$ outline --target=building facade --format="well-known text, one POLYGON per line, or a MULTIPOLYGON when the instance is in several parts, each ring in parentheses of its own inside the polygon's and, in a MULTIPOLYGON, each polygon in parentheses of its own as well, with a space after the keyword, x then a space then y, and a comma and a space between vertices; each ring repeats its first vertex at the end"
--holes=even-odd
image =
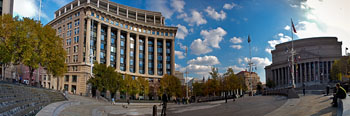
MULTIPOLYGON (((0 0, 0 15, 9 14, 11 14, 12 16, 13 12, 13 8, 14 0, 0 0)), ((5 75, 7 79, 8 78, 12 78, 12 76, 8 76, 11 75, 11 70, 7 68, 3 68, 3 66, 1 62, 0 63, 0 77, 1 79, 5 79, 5 75), (7 73, 8 75, 6 75, 7 73)))
POLYGON ((247 90, 249 91, 251 90, 250 81, 250 80, 252 81, 252 85, 253 89, 251 89, 255 91, 257 90, 257 86, 260 81, 260 78, 257 73, 253 72, 249 73, 248 71, 242 71, 236 74, 238 77, 243 77, 245 82, 246 87, 247 85, 247 90))
POLYGON ((0 0, 0 13, 1 15, 8 14, 13 14, 13 8, 14 0, 0 0))
MULTIPOLYGON (((177 27, 170 27, 165 25, 165 19, 160 12, 156 12, 139 9, 115 3, 108 0, 74 0, 56 11, 54 15, 55 19, 48 23, 56 30, 57 35, 63 39, 65 48, 67 52, 66 62, 68 65, 68 71, 62 79, 58 80, 59 85, 57 89, 62 89, 79 94, 86 94, 88 88, 86 83, 91 76, 93 62, 102 63, 114 67, 116 71, 124 75, 127 74, 136 78, 140 77, 148 79, 151 85, 157 84, 164 74, 175 75, 175 64, 174 43, 177 27)), ((52 77, 51 81, 43 79, 42 84, 52 82, 52 77)), ((50 76, 43 73, 42 78, 50 76)))
MULTIPOLYGON (((314 38, 308 38, 296 40, 294 42, 294 50, 296 50, 294 69, 294 74, 296 87, 301 87, 303 84, 310 85, 328 83, 330 80, 330 73, 333 62, 338 59, 342 57, 342 52, 341 48, 342 42, 338 42, 337 37, 316 37, 314 38)), ((291 49, 292 42, 287 42, 276 45, 276 49, 272 51, 272 64, 265 67, 266 80, 272 80, 275 84, 277 88, 291 87, 292 83, 291 62, 291 57, 289 52, 288 54, 288 49, 291 49)))

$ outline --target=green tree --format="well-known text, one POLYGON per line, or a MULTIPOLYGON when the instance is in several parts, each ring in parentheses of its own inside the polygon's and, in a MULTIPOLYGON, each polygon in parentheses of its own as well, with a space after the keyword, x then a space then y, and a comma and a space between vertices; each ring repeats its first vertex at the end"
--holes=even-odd
POLYGON ((88 80, 88 83, 91 83, 93 87, 100 91, 107 90, 108 90, 113 94, 118 90, 120 90, 123 84, 122 77, 118 72, 115 72, 115 70, 113 67, 109 66, 108 67, 104 64, 98 64, 96 61, 94 64, 93 72, 94 76, 88 80))
MULTIPOLYGON (((13 65, 24 64, 29 68, 30 78, 32 78, 34 70, 41 66, 45 68, 55 76, 60 76, 64 73, 65 69, 64 58, 65 60, 65 52, 62 46, 62 40, 56 35, 56 31, 49 26, 42 26, 41 21, 36 21, 32 19, 26 18, 21 19, 21 20, 17 17, 13 18, 9 15, 2 16, 0 21, 2 26, 0 30, 0 36, 1 40, 0 45, 0 56, 1 54, 0 62, 6 65, 13 64, 13 65)), ((29 79, 30 84, 32 84, 31 79, 29 79)), ((36 79, 37 83, 40 79, 36 79)))
POLYGON ((266 86, 269 88, 274 88, 275 86, 275 82, 269 79, 266 81, 266 86))
POLYGON ((137 81, 140 92, 139 93, 145 97, 145 96, 149 94, 149 84, 148 80, 144 79, 146 78, 139 77, 138 79, 137 77, 137 81))
POLYGON ((218 69, 214 67, 212 67, 211 72, 208 73, 210 74, 212 78, 210 82, 211 83, 208 83, 209 88, 210 86, 209 91, 211 94, 212 92, 215 97, 217 92, 218 93, 220 90, 220 85, 219 78, 220 76, 218 72, 218 69))
MULTIPOLYGON (((18 29, 18 17, 12 18, 12 16, 8 14, 4 14, 6 15, 0 15, 0 55, 0 63, 5 70, 11 64, 15 63, 14 59, 14 55, 13 53, 17 50, 15 45, 18 45, 12 40, 17 37, 16 33, 18 29)), ((3 75, 3 79, 5 76, 6 75, 3 75)))
POLYGON ((182 91, 181 88, 181 84, 180 80, 176 77, 172 75, 166 75, 168 74, 164 75, 160 82, 160 91, 161 93, 165 92, 170 96, 181 96, 182 91))
POLYGON ((205 84, 196 82, 194 83, 193 84, 193 92, 194 96, 204 96, 204 88, 205 90, 204 85, 205 84))

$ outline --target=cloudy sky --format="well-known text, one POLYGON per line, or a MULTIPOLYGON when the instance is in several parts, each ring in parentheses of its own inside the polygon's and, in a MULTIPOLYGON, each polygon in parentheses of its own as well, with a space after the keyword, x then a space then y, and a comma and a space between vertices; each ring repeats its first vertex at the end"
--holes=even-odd
MULTIPOLYGON (((291 41, 291 35, 290 27, 292 18, 296 27, 297 32, 294 36, 294 39, 298 39, 319 36, 336 36, 339 40, 343 42, 343 55, 346 47, 350 47, 350 13, 349 0, 218 0, 136 0, 110 0, 115 2, 137 8, 161 12, 166 19, 166 25, 178 27, 178 32, 176 36, 176 44, 175 48, 176 60, 176 69, 182 71, 188 69, 190 77, 198 78, 207 77, 211 67, 218 67, 220 73, 224 73, 228 67, 233 68, 236 73, 243 70, 247 69, 247 64, 249 57, 249 44, 246 42, 249 34, 251 39, 252 60, 258 68, 254 71, 258 73, 261 78, 261 81, 265 82, 265 74, 264 67, 272 62, 270 51, 274 49, 275 45, 284 42, 291 41), (185 50, 188 47, 188 53, 186 57, 185 50)), ((14 11, 16 15, 38 19, 39 0, 15 0, 14 11)), ((73 0, 43 0, 41 18, 43 24, 47 24, 53 17, 54 11, 73 0)))

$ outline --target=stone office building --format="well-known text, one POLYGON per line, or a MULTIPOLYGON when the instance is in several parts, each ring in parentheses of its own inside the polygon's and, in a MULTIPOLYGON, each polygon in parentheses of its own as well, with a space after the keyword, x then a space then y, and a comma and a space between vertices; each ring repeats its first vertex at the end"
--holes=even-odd
MULTIPOLYGON (((296 40, 294 42, 294 48, 298 54, 295 56, 294 73, 296 87, 301 87, 305 83, 306 85, 323 84, 327 84, 330 80, 330 73, 333 62, 338 59, 342 57, 342 49, 341 51, 342 42, 339 42, 336 37, 316 37, 312 38, 308 38, 296 40)), ((277 88, 291 87, 292 83, 291 66, 291 61, 290 63, 291 57, 289 53, 288 54, 288 49, 291 49, 292 43, 291 41, 276 45, 276 49, 272 51, 272 64, 265 67, 266 80, 271 80, 275 83, 277 88)))
MULTIPOLYGON (((159 82, 163 75, 168 74, 175 75, 175 64, 174 43, 177 27, 165 26, 165 19, 160 12, 155 12, 134 8, 109 1, 110 0, 74 0, 61 8, 54 13, 55 19, 47 24, 57 30, 57 35, 63 39, 65 48, 67 52, 66 62, 68 65, 68 71, 60 82, 58 89, 64 89, 73 92, 85 94, 87 91, 87 85, 86 83, 91 76, 91 63, 95 61, 114 67, 117 72, 130 75, 134 78, 142 77, 148 79, 151 85, 155 85, 159 82)), ((47 83, 52 83, 58 80, 47 80, 50 75, 42 74, 43 79, 42 84, 46 87, 50 88, 47 83)), ((51 86, 56 84, 50 84, 51 86)))

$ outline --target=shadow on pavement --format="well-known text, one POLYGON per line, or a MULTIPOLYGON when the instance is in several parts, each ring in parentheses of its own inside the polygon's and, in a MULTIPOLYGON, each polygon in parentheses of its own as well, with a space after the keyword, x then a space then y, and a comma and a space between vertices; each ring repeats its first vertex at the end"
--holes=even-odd
POLYGON ((335 107, 332 107, 330 104, 330 106, 321 110, 317 113, 310 115, 313 116, 319 116, 327 114, 329 114, 330 112, 331 116, 336 116, 336 113, 337 111, 335 107))

